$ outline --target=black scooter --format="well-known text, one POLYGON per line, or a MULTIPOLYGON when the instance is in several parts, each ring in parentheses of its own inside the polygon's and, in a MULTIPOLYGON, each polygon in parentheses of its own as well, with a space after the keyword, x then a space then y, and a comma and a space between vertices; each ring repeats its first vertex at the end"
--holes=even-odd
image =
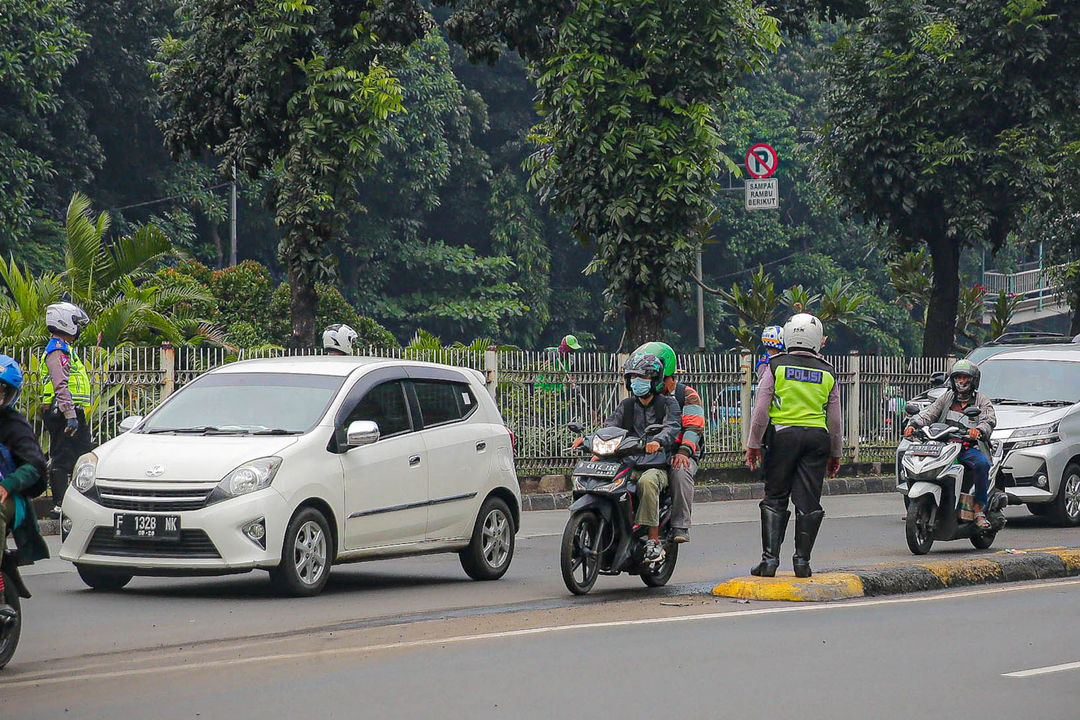
POLYGON ((12 607, 14 611, 14 617, 8 617, 0 616, 0 669, 4 668, 14 655, 21 634, 22 624, 22 618, 20 598, 30 598, 31 595, 21 577, 18 568, 20 563, 17 551, 4 549, 0 566, 0 571, 3 575, 4 585, 3 602, 12 607))
MULTIPOLYGON (((633 524, 637 500, 637 483, 631 479, 633 470, 666 467, 670 458, 665 450, 647 455, 644 448, 648 441, 628 434, 625 429, 607 427, 586 438, 583 447, 597 459, 579 461, 573 472, 573 502, 561 542, 560 564, 565 585, 574 594, 581 595, 590 592, 599 574, 617 575, 623 572, 639 575, 648 587, 664 586, 672 576, 677 560, 679 546, 670 539, 670 494, 665 490, 660 497, 660 536, 665 539, 664 556, 658 562, 646 563, 644 558, 648 529, 633 524)), ((646 429, 646 439, 660 431, 663 426, 653 425, 646 429)), ((568 427, 579 434, 584 428, 573 422, 568 427)))

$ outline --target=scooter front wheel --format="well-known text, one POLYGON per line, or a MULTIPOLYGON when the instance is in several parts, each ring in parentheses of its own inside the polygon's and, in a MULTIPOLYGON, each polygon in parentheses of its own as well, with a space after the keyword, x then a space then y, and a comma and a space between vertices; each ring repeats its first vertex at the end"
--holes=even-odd
POLYGON ((560 562, 563 579, 566 586, 573 594, 583 595, 589 592, 595 583, 599 573, 600 561, 600 517, 590 510, 582 510, 571 516, 564 530, 561 543, 560 562))
POLYGON ((991 532, 987 533, 979 533, 971 536, 970 541, 974 548, 982 550, 990 548, 993 543, 997 533, 995 532, 991 532))
POLYGON ((20 638, 22 617, 18 592, 13 581, 5 573, 4 578, 5 590, 3 594, 3 602, 11 606, 16 612, 16 618, 11 622, 0 626, 0 670, 8 663, 14 654, 20 638))
POLYGON ((930 519, 933 507, 933 497, 929 495, 923 495, 911 501, 908 507, 905 526, 905 533, 908 546, 911 552, 916 555, 923 555, 928 553, 934 542, 933 531, 930 525, 930 519))

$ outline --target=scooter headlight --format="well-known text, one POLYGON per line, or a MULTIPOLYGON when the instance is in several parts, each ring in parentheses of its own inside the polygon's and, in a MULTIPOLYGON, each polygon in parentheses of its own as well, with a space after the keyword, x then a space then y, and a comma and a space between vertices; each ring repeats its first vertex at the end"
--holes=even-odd
POLYGON ((622 441, 622 437, 618 437, 605 440, 598 438, 594 438, 591 447, 592 452, 597 455, 611 455, 617 451, 622 441))

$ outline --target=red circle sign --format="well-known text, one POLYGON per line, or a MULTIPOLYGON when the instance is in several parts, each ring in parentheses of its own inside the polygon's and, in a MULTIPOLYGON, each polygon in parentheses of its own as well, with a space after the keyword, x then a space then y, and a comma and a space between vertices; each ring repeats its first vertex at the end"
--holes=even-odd
POLYGON ((765 143, 757 143, 748 150, 745 157, 745 166, 750 176, 754 178, 769 178, 776 172, 778 161, 778 156, 775 150, 769 145, 765 143))

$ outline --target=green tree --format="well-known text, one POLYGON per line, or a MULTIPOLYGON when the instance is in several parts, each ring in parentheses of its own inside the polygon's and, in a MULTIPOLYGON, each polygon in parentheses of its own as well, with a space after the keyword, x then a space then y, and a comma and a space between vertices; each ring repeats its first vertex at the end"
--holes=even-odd
POLYGON ((1074 50, 1075 29, 1080 19, 1080 7, 1069 2, 979 0, 960 4, 934 0, 875 1, 853 35, 836 45, 835 57, 829 62, 830 84, 825 96, 829 117, 820 137, 821 175, 855 212, 880 223, 907 250, 925 243, 932 259, 932 285, 923 337, 923 353, 940 356, 953 351, 960 296, 959 268, 963 246, 999 247, 1032 199, 1051 190, 1046 169, 1055 130, 1074 121, 1078 83, 1060 79, 1080 77, 1080 58, 1074 50))
POLYGON ((713 103, 722 104, 736 77, 763 65, 766 52, 775 50, 780 40, 774 23, 748 2, 733 0, 705 4, 680 0, 651 3, 580 1, 557 29, 552 54, 537 65, 538 103, 543 120, 534 133, 539 149, 530 160, 534 180, 545 200, 570 217, 573 235, 596 250, 588 272, 601 272, 606 280, 605 299, 624 314, 627 342, 631 347, 659 335, 669 302, 683 294, 699 240, 692 229, 700 227, 709 214, 722 158, 713 103))
MULTIPOLYGON (((53 133, 53 126, 62 116, 66 106, 60 88, 64 72, 76 63, 78 55, 87 45, 88 37, 75 23, 76 3, 68 0, 5 0, 0 6, 0 119, 0 256, 6 256, 32 241, 36 247, 49 235, 39 226, 55 222, 51 212, 60 208, 47 191, 49 182, 61 170, 54 161, 58 139, 53 133)), ((56 256, 47 252, 31 258, 38 267, 51 265, 56 256)))
POLYGON ((316 280, 333 275, 334 261, 328 254, 328 243, 339 237, 351 211, 359 209, 357 186, 376 165, 388 117, 402 110, 400 85, 379 57, 420 37, 429 20, 412 1, 341 3, 324 0, 293 0, 244 4, 180 0, 181 33, 163 40, 155 75, 168 112, 162 124, 168 146, 175 155, 198 155, 208 147, 221 161, 222 175, 232 165, 253 178, 270 171, 272 180, 267 200, 283 233, 279 251, 292 287, 290 311, 292 333, 290 344, 310 347, 316 341, 316 280))

